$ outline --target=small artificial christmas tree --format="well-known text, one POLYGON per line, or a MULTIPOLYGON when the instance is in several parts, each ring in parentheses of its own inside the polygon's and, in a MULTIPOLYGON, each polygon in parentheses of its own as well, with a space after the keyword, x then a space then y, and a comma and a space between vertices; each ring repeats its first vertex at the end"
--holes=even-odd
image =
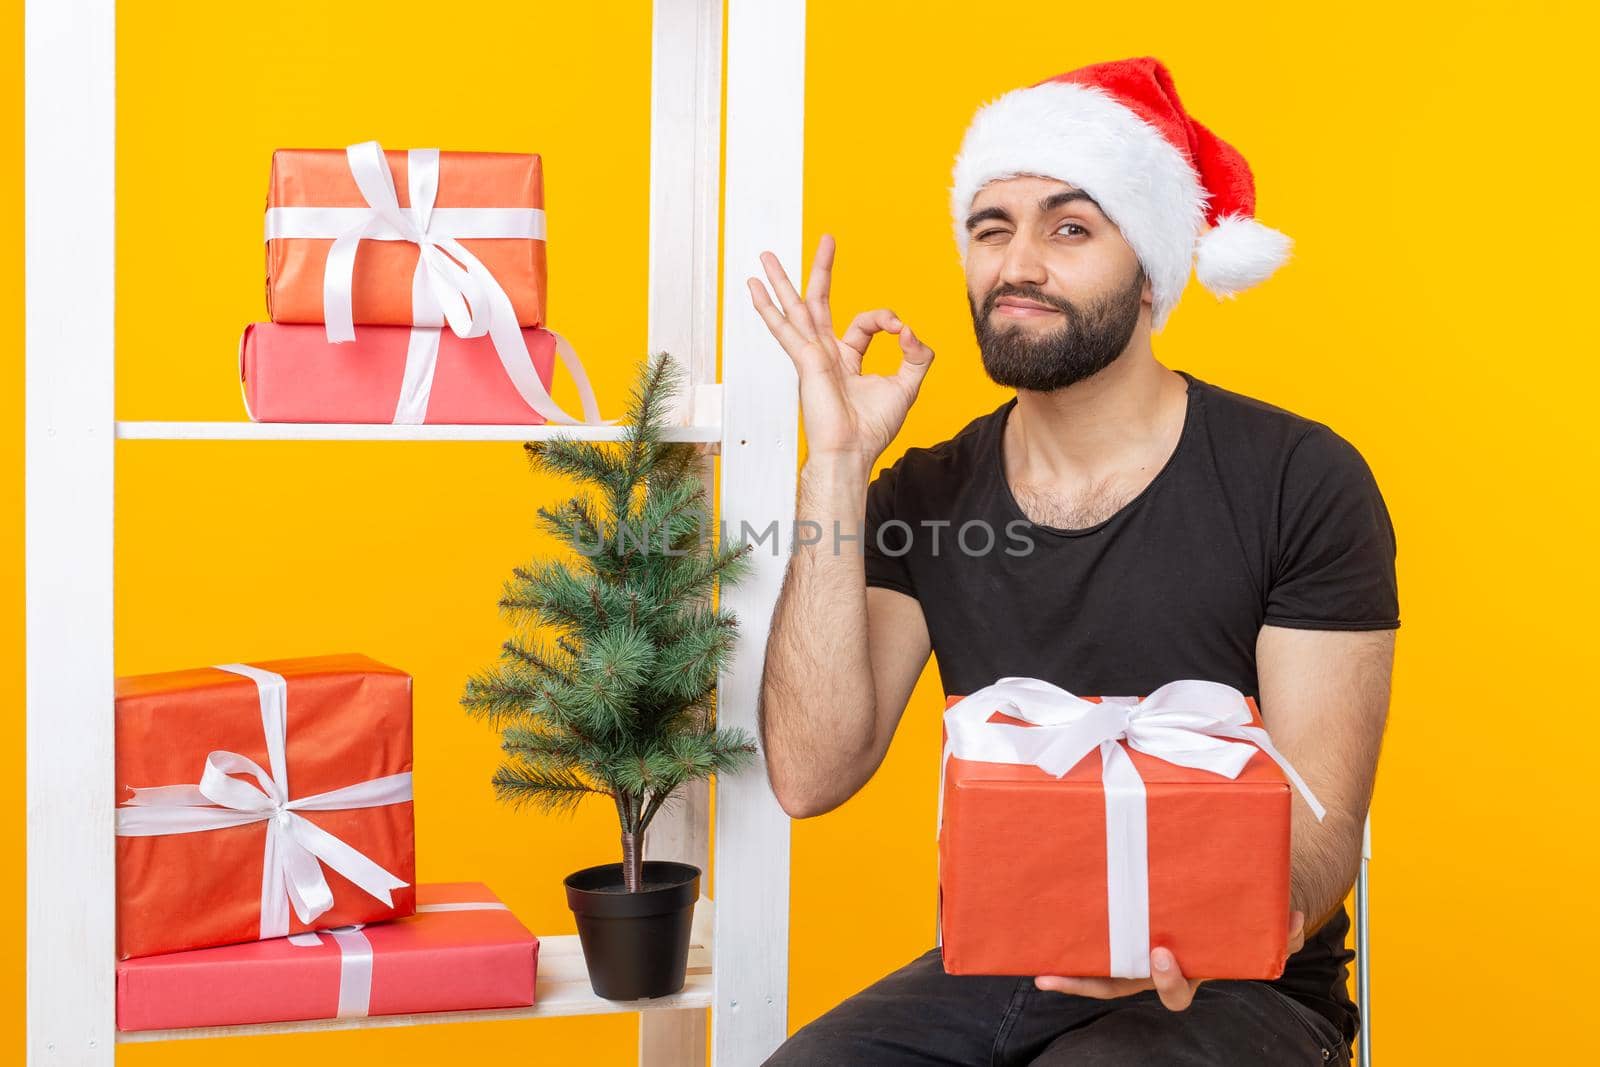
POLYGON ((533 470, 562 475, 594 488, 552 508, 539 508, 540 525, 573 548, 577 563, 543 559, 515 569, 498 606, 520 630, 502 645, 501 663, 468 680, 461 702, 468 712, 499 729, 507 759, 492 780, 499 799, 515 806, 530 804, 548 812, 570 811, 589 793, 613 798, 622 828, 623 882, 628 893, 641 890, 645 831, 680 785, 743 766, 758 749, 746 731, 714 726, 717 676, 734 646, 738 623, 732 613, 710 605, 718 583, 731 584, 747 573, 749 544, 731 547, 704 534, 710 520, 693 444, 662 442, 663 427, 680 375, 677 363, 662 352, 643 365, 629 404, 624 440, 611 445, 561 438, 524 444, 533 470), (554 641, 542 641, 540 630, 554 630, 554 641))

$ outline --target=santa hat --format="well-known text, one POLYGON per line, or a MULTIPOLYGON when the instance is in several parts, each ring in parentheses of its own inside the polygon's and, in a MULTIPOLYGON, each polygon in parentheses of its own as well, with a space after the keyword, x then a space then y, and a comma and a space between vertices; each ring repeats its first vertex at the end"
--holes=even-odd
POLYGON ((1201 284, 1222 299, 1265 280, 1289 258, 1290 238, 1255 221, 1254 179, 1245 157, 1184 111, 1168 69, 1156 58, 1144 57, 1090 65, 1003 95, 979 110, 966 134, 955 165, 952 204, 958 246, 965 257, 968 240, 965 220, 980 189, 992 180, 1029 174, 1062 180, 1089 193, 1133 248, 1153 286, 1153 329, 1160 330, 1185 287, 1192 261, 1201 284))

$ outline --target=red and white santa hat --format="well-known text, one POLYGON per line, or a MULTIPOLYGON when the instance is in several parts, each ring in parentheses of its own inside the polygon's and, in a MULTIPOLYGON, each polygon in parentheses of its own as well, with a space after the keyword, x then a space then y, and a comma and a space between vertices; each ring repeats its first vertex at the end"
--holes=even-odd
POLYGON ((1168 69, 1156 58, 1144 57, 1090 65, 1005 94, 979 110, 967 132, 955 165, 952 204, 957 242, 964 258, 969 240, 964 221, 979 190, 992 180, 1030 174, 1064 181, 1089 193, 1133 248, 1153 286, 1153 330, 1161 329, 1185 287, 1192 263, 1202 284, 1221 299, 1268 279, 1289 257, 1291 239, 1255 220, 1254 176, 1242 154, 1184 111, 1168 69))

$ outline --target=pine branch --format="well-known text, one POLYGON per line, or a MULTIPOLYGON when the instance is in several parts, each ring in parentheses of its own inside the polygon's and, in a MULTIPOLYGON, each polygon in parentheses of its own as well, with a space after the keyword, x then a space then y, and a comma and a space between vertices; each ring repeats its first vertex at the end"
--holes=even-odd
POLYGON ((641 510, 641 523, 647 532, 647 547, 652 551, 661 551, 663 546, 679 552, 685 549, 684 541, 687 536, 694 535, 697 542, 706 540, 706 528, 712 519, 706 510, 704 486, 697 481, 687 481, 680 484, 649 493, 641 510))
POLYGON ((517 580, 507 583, 500 605, 503 612, 515 619, 531 619, 539 623, 581 633, 605 626, 608 615, 626 611, 626 599, 605 576, 598 574, 574 574, 564 563, 554 562, 517 570, 517 580))
POLYGON ((468 678, 460 704, 474 717, 486 721, 497 729, 509 722, 525 720, 541 700, 542 682, 515 669, 494 669, 468 678))
POLYGON ((562 814, 572 810, 588 795, 609 795, 606 791, 595 787, 574 772, 565 772, 532 768, 517 760, 512 760, 501 767, 491 780, 498 800, 515 808, 532 806, 550 814, 562 814))
POLYGON ((569 653, 565 662, 560 661, 547 650, 535 645, 524 645, 513 637, 502 643, 502 659, 508 662, 518 663, 532 671, 552 676, 558 680, 570 684, 575 680, 572 658, 569 653))
POLYGON ((659 447, 652 471, 652 482, 667 487, 674 486, 686 479, 703 485, 699 466, 702 457, 694 446, 686 443, 664 443, 659 447))
POLYGON ((558 437, 543 441, 525 443, 524 447, 531 469, 537 473, 548 474, 593 484, 609 491, 615 488, 620 472, 619 465, 606 449, 596 443, 563 437, 558 437))
POLYGON ((584 616, 575 604, 574 587, 577 581, 563 563, 543 561, 513 568, 513 580, 506 582, 503 595, 498 604, 502 612, 515 618, 526 617, 552 625, 581 624, 584 616))
POLYGON ((514 726, 504 731, 501 749, 516 759, 523 768, 541 773, 582 773, 589 781, 609 785, 603 760, 607 747, 583 735, 569 730, 540 729, 514 726))
POLYGON ((656 632, 657 639, 664 644, 680 640, 690 632, 712 628, 725 630, 731 639, 737 636, 737 617, 731 610, 713 607, 702 601, 684 608, 676 609, 659 620, 656 632))
POLYGON ((618 626, 598 635, 586 643, 576 686, 585 696, 597 718, 604 721, 609 730, 622 732, 631 720, 637 692, 652 676, 657 651, 646 635, 632 627, 618 626))
POLYGON ((641 829, 646 827, 657 811, 684 783, 743 768, 751 762, 758 751, 756 744, 745 731, 730 729, 713 731, 703 734, 681 734, 670 738, 664 748, 648 757, 649 769, 645 777, 652 782, 656 793, 641 819, 641 829))
POLYGON ((652 356, 642 381, 634 386, 629 407, 629 427, 625 439, 627 457, 622 468, 623 476, 630 486, 648 474, 655 451, 661 447, 661 439, 668 413, 681 383, 681 368, 666 352, 660 352, 652 356))
POLYGON ((700 733, 681 733, 670 736, 661 747, 646 758, 656 779, 679 783, 742 767, 759 751, 754 741, 745 731, 735 728, 723 728, 700 733))
POLYGON ((720 577, 725 584, 733 584, 745 576, 750 566, 748 557, 755 547, 748 543, 737 545, 720 547, 703 558, 694 559, 670 576, 668 588, 663 592, 663 600, 674 602, 693 598, 709 590, 710 585, 720 577))
POLYGON ((606 533, 600 521, 595 517, 593 503, 585 497, 575 497, 552 508, 541 507, 537 509, 540 525, 557 540, 587 562, 593 569, 605 570, 615 567, 606 548, 606 533))
POLYGON ((657 813, 674 793, 671 789, 661 789, 648 799, 643 809, 640 819, 640 831, 646 830, 657 813))
POLYGON ((613 725, 609 716, 597 724, 592 710, 586 706, 584 690, 554 674, 538 674, 516 662, 469 678, 460 702, 470 715, 486 721, 500 731, 539 724, 571 732, 592 748, 598 745, 597 738, 613 725))
POLYGON ((662 668, 657 677, 657 692, 663 696, 680 701, 692 700, 713 685, 721 666, 734 647, 735 635, 729 628, 714 626, 688 629, 679 639, 661 649, 659 660, 662 668))
POLYGON ((638 798, 643 796, 656 786, 656 780, 649 759, 626 754, 607 766, 607 779, 614 783, 618 791, 626 796, 638 798))
POLYGON ((586 759, 588 745, 578 735, 567 732, 513 725, 502 733, 502 750, 520 758, 529 764, 541 768, 570 766, 586 759))

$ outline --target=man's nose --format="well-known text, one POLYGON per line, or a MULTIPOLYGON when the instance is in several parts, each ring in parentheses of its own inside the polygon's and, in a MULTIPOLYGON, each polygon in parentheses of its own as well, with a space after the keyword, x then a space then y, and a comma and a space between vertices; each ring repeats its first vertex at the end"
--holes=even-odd
POLYGON ((1008 242, 1001 267, 1000 282, 1012 286, 1042 288, 1048 276, 1043 253, 1043 247, 1037 239, 1025 233, 1018 232, 1008 242))

